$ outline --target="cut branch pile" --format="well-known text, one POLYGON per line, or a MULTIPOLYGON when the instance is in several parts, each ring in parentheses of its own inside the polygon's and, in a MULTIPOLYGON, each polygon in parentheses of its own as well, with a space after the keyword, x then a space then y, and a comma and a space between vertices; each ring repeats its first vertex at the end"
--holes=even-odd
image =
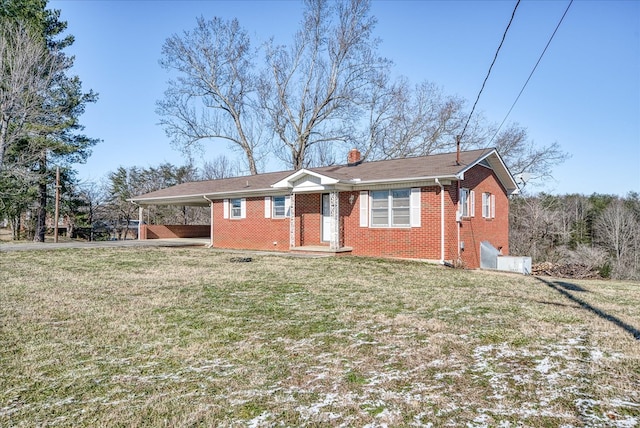
POLYGON ((567 263, 563 264, 547 262, 535 264, 532 267, 532 275, 538 275, 564 278, 583 279, 601 279, 598 269, 588 265, 576 263, 567 263))

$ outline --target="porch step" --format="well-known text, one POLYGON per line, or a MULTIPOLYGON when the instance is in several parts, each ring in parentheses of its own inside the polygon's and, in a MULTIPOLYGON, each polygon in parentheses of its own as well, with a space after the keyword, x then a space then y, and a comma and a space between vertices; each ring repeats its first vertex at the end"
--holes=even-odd
POLYGON ((319 245, 313 246, 302 246, 289 248, 291 252, 309 254, 318 254, 341 255, 347 255, 352 252, 353 248, 351 247, 342 247, 338 249, 332 249, 328 246, 323 246, 319 245))

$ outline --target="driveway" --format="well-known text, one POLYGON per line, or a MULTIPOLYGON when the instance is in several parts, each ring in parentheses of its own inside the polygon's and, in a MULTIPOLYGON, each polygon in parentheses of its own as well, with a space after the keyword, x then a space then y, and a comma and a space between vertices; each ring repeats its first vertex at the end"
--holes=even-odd
POLYGON ((14 243, 0 244, 0 252, 17 251, 48 250, 74 248, 101 248, 134 247, 176 247, 205 246, 209 244, 209 238, 186 238, 184 239, 163 239, 141 240, 123 240, 86 242, 82 241, 64 242, 55 243, 51 242, 42 243, 38 242, 14 243))

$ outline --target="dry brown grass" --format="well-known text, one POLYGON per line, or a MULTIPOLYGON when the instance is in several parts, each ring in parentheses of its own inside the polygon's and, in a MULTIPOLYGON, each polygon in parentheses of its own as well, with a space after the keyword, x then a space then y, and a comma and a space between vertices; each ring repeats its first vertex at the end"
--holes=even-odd
POLYGON ((355 258, 306 259, 255 255, 252 263, 230 263, 231 255, 203 249, 96 249, 0 253, 0 426, 458 426, 633 426, 640 423, 640 340, 640 284, 625 282, 542 280, 514 275, 453 270, 418 263, 355 258))

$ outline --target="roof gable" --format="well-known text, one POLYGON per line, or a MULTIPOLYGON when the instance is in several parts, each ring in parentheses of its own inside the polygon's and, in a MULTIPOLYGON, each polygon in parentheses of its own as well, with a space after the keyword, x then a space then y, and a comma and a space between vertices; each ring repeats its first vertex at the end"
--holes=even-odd
POLYGON ((301 169, 289 175, 283 179, 271 185, 272 188, 277 189, 296 189, 300 191, 322 191, 328 186, 332 186, 338 183, 339 179, 327 176, 309 169, 301 169))

